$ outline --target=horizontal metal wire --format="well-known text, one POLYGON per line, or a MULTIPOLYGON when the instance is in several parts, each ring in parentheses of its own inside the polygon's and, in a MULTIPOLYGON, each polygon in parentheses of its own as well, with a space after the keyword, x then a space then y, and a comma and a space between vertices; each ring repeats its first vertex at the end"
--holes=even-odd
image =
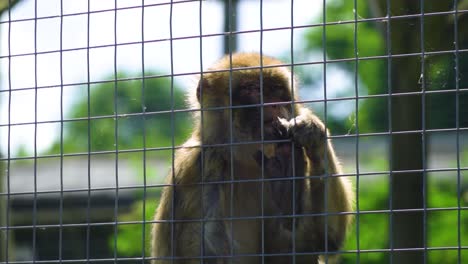
MULTIPOLYGON (((37 213, 38 194, 60 194, 61 210, 63 210, 63 195, 81 192, 86 192, 89 200, 90 192, 109 191, 119 192, 123 190, 136 190, 145 189, 145 196, 153 198, 149 188, 197 186, 202 186, 210 184, 259 183, 278 181, 292 181, 308 179, 323 179, 329 177, 366 177, 378 175, 395 175, 407 173, 458 172, 468 171, 468 167, 461 167, 459 163, 456 167, 428 169, 396 170, 361 172, 357 166, 356 173, 310 176, 279 177, 272 179, 267 178, 214 181, 189 184, 151 184, 120 186, 116 174, 116 186, 89 188, 64 189, 62 182, 59 190, 37 190, 29 192, 15 192, 9 191, 0 193, 0 198, 6 195, 9 204, 20 196, 34 195, 35 212, 37 213)), ((63 223, 61 219, 59 224, 36 224, 37 214, 33 215, 34 225, 14 225, 0 226, 0 231, 32 229, 59 229, 77 227, 113 226, 150 224, 159 223, 203 223, 215 221, 260 220, 266 219, 289 218, 347 215, 386 214, 420 212, 457 211, 468 210, 468 206, 460 206, 460 196, 457 207, 428 207, 408 209, 363 210, 359 208, 350 212, 329 212, 267 216, 263 215, 259 216, 183 219, 127 221, 118 221, 117 214, 119 199, 115 200, 114 221, 78 223, 63 223)), ((89 46, 75 48, 5 55, 0 57, 2 59, 48 54, 90 50, 104 48, 114 48, 131 45, 139 45, 162 42, 170 42, 180 40, 216 37, 273 31, 303 29, 341 25, 364 23, 388 23, 388 21, 439 16, 458 16, 468 13, 468 9, 448 11, 368 18, 307 24, 299 26, 266 28, 209 34, 205 34, 118 43, 115 38, 115 44, 89 46)), ((350 62, 358 63, 359 61, 443 55, 455 55, 457 58, 468 50, 456 48, 452 50, 425 51, 423 44, 421 52, 358 57, 357 51, 354 58, 328 59, 296 63, 287 63, 269 66, 237 68, 226 70, 211 70, 196 72, 176 73, 137 77, 117 78, 117 76, 109 80, 91 81, 81 82, 43 86, 25 87, 7 90, 0 90, 0 94, 8 92, 10 97, 15 92, 34 90, 37 98, 37 91, 41 89, 53 89, 83 85, 87 86, 108 83, 118 84, 118 82, 144 80, 156 78, 170 78, 219 72, 232 72, 249 69, 261 69, 277 67, 292 67, 350 62)), ((47 124, 61 123, 74 122, 110 119, 115 119, 144 116, 145 118, 162 114, 189 113, 263 106, 336 102, 349 100, 355 101, 357 110, 359 99, 390 98, 405 96, 426 96, 430 94, 454 94, 458 96, 463 92, 468 92, 468 88, 459 88, 448 90, 438 90, 428 91, 423 87, 421 91, 413 92, 364 95, 275 103, 266 103, 243 106, 233 106, 192 109, 174 109, 163 111, 92 116, 77 118, 62 118, 58 120, 38 121, 30 122, 23 122, 0 124, 0 128, 5 127, 9 129, 15 126, 34 125, 47 124)), ((121 258, 116 255, 112 258, 60 259, 52 260, 10 261, 1 263, 55 263, 139 261, 156 259, 163 260, 205 259, 218 258, 249 257, 297 256, 314 255, 380 253, 443 250, 455 250, 468 249, 468 246, 459 245, 452 247, 435 247, 363 249, 359 245, 357 250, 348 250, 316 252, 296 252, 272 254, 263 253, 255 254, 232 254, 219 256, 169 257, 149 257, 121 258)), ((36 148, 34 156, 0 158, 0 162, 8 162, 8 166, 13 161, 34 160, 36 165, 37 160, 51 158, 82 157, 88 157, 88 163, 93 155, 115 154, 118 160, 118 154, 173 150, 184 148, 201 148, 228 147, 252 144, 264 144, 290 142, 290 140, 261 140, 257 141, 213 144, 203 144, 196 146, 186 146, 148 147, 129 149, 120 149, 117 145, 114 150, 100 151, 90 151, 78 153, 63 153, 63 143, 61 154, 37 155, 36 148)), ((0 21, 0 25, 41 20, 93 14, 111 12, 117 15, 117 11, 176 4, 194 2, 199 2, 199 0, 186 0, 175 2, 169 2, 65 14, 12 20, 0 21)), ((459 132, 468 131, 468 127, 459 127, 457 122, 457 128, 433 129, 424 129, 350 134, 329 136, 328 139, 355 138, 409 134, 424 134, 450 132, 457 132, 457 145, 459 132)), ((37 180, 37 167, 34 171, 35 185, 37 180)), ((114 239, 114 254, 116 254, 116 241, 114 239)), ((118 166, 116 162, 115 169, 118 174, 118 166)), ((117 132, 114 140, 118 141, 117 132)), ((356 166, 360 165, 356 158, 356 166)))
MULTIPOLYGON (((365 177, 381 175, 415 173, 426 172, 432 173, 439 172, 450 172, 467 171, 468 167, 444 168, 422 169, 401 170, 365 172, 353 173, 333 174, 318 176, 300 176, 296 175, 292 180, 292 177, 283 177, 251 179, 241 179, 217 181, 189 183, 176 185, 163 183, 159 184, 134 185, 124 186, 119 186, 118 189, 123 190, 139 189, 148 188, 159 188, 171 186, 185 187, 205 185, 216 185, 221 184, 267 182, 282 181, 288 181, 308 179, 322 179, 325 177, 365 177)), ((94 188, 83 188, 56 190, 38 190, 34 192, 20 192, 0 193, 0 197, 8 195, 15 196, 39 194, 58 194, 62 192, 65 193, 86 192, 90 190, 93 191, 115 191, 117 187, 96 187, 94 188)))
POLYGON ((19 19, 12 19, 8 20, 0 21, 0 25, 3 24, 8 24, 18 22, 34 21, 39 20, 58 18, 65 17, 84 15, 93 14, 99 13, 110 12, 114 13, 116 11, 134 9, 138 9, 159 6, 163 6, 167 5, 180 4, 194 2, 199 2, 199 0, 178 0, 176 1, 170 1, 161 3, 147 4, 140 5, 136 6, 121 7, 117 8, 104 9, 92 11, 80 12, 70 13, 57 15, 43 16, 19 19))
POLYGON ((161 114, 182 113, 194 113, 206 111, 237 109, 241 109, 257 107, 261 107, 275 105, 307 104, 332 102, 341 101, 351 101, 368 99, 381 98, 411 96, 433 94, 446 94, 450 93, 457 94, 461 92, 468 92, 468 88, 461 88, 457 90, 453 89, 447 90, 437 90, 427 91, 409 92, 386 94, 351 96, 333 98, 304 100, 296 100, 293 102, 284 102, 264 103, 245 105, 222 106, 218 107, 192 108, 188 108, 169 110, 154 111, 131 113, 125 113, 109 115, 102 115, 77 118, 66 118, 58 120, 51 120, 32 122, 20 122, 5 124, 0 124, 0 127, 9 127, 27 125, 61 123, 92 120, 124 118, 144 116, 152 116, 161 114))
MULTIPOLYGON (((248 254, 218 255, 220 256, 203 256, 181 257, 145 257, 144 260, 175 260, 198 259, 228 258, 239 257, 257 257, 294 256, 292 255, 301 256, 344 254, 369 253, 380 253, 403 252, 417 252, 426 250, 429 251, 468 249, 468 246, 447 246, 443 247, 407 248, 394 248, 390 249, 386 248, 382 249, 369 249, 347 250, 320 252, 305 252, 283 253, 270 253, 248 254)), ((78 259, 56 260, 13 261, 4 262, 0 262, 0 264, 11 264, 54 263, 70 263, 81 262, 85 263, 96 262, 109 262, 132 261, 143 260, 143 257, 121 257, 117 258, 96 258, 78 259)))
POLYGON ((327 59, 326 62, 322 61, 294 62, 294 64, 289 63, 285 63, 273 65, 267 65, 255 67, 242 67, 223 70, 204 70, 204 71, 167 74, 142 76, 138 77, 114 78, 107 80, 69 83, 50 85, 26 87, 21 87, 9 90, 0 90, 0 93, 7 92, 31 90, 49 89, 52 88, 73 86, 90 85, 108 83, 113 83, 121 81, 127 81, 147 79, 158 78, 165 78, 186 76, 220 72, 240 71, 250 69, 263 69, 281 67, 292 67, 322 64, 326 63, 327 64, 345 62, 349 62, 379 59, 397 58, 401 58, 419 56, 425 56, 447 54, 462 54, 468 51, 468 49, 457 49, 459 50, 449 49, 451 50, 437 51, 431 51, 384 55, 347 58, 335 59, 327 59))
MULTIPOLYGON (((39 159, 63 157, 70 157, 94 155, 115 154, 146 152, 161 151, 174 150, 186 148, 204 148, 225 147, 245 145, 256 144, 281 143, 286 142, 290 142, 290 140, 256 140, 258 141, 239 142, 227 143, 194 145, 188 146, 181 145, 177 146, 159 147, 152 147, 129 149, 125 149, 101 151, 96 151, 84 152, 40 155, 19 157, 0 158, 0 161, 7 161, 39 159)), ((424 134, 443 132, 461 132, 468 131, 468 127, 463 127, 459 128, 431 129, 408 130, 400 131, 378 132, 354 134, 338 135, 328 136, 329 139, 365 137, 380 136, 402 135, 407 134, 415 134, 426 133, 424 134)))
MULTIPOLYGON (((442 12, 436 12, 420 14, 414 14, 393 16, 389 19, 388 17, 363 18, 356 20, 351 20, 335 21, 323 23, 316 23, 304 25, 287 26, 281 27, 267 28, 226 32, 206 34, 168 38, 164 38, 152 40, 146 40, 127 42, 99 45, 93 45, 80 48, 73 48, 67 49, 46 51, 12 54, 0 56, 0 59, 7 58, 27 56, 75 51, 84 50, 89 50, 108 47, 114 47, 131 45, 142 44, 181 40, 194 39, 213 37, 223 37, 229 35, 236 35, 274 31, 297 29, 302 29, 327 26, 352 24, 370 22, 386 22, 390 20, 394 20, 432 16, 443 15, 451 15, 455 14, 455 11, 446 11, 442 12)), ((81 15, 106 12, 115 12, 115 10, 123 10, 137 8, 142 8, 141 7, 126 7, 114 9, 101 10, 71 14, 63 14, 64 17, 68 16, 81 15)), ((12 23, 16 22, 33 21, 37 18, 28 18, 30 19, 12 20, 12 23)), ((61 18, 60 14, 55 16, 40 17, 36 20, 55 18, 61 18)), ((468 13, 468 10, 458 10, 457 14, 462 15, 460 14, 468 13)), ((146 6, 163 5, 167 5, 167 3, 160 4, 148 5, 146 6)), ((186 2, 194 2, 199 0, 187 0, 186 2)), ((10 22, 8 21, 0 22, 0 24, 10 22)), ((426 54, 430 52, 425 52, 426 54)))
POLYGON ((373 214, 371 215, 385 214, 419 212, 428 211, 432 212, 449 211, 468 210, 468 206, 455 206, 451 207, 436 207, 418 208, 396 209, 366 210, 343 212, 333 212, 313 213, 278 215, 274 215, 268 216, 268 215, 232 217, 223 217, 210 219, 206 218, 163 220, 115 221, 101 222, 70 223, 54 224, 19 225, 11 225, 7 227, 0 227, 0 230, 28 229, 47 228, 75 227, 98 226, 130 225, 135 225, 145 223, 149 224, 160 223, 199 223, 224 221, 254 220, 288 218, 297 218, 330 216, 347 215, 365 215, 373 214))

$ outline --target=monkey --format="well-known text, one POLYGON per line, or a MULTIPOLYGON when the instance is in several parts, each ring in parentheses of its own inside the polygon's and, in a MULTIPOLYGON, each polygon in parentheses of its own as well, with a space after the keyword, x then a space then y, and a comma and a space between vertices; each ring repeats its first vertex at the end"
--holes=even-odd
POLYGON ((322 259, 342 247, 352 219, 353 201, 353 189, 349 180, 344 177, 327 129, 322 121, 299 101, 296 78, 282 62, 274 58, 256 53, 237 53, 223 57, 202 75, 196 87, 188 98, 192 109, 197 109, 193 114, 194 126, 191 136, 175 153, 174 163, 163 188, 152 226, 151 251, 153 264, 178 263, 182 264, 203 263, 248 263, 261 263, 263 257, 265 263, 321 263, 322 259))

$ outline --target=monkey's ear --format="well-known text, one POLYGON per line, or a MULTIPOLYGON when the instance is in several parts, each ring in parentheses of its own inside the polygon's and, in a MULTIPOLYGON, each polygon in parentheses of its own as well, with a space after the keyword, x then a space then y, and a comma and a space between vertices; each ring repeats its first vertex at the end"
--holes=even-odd
POLYGON ((209 84, 207 79, 200 79, 200 81, 198 83, 196 93, 197 99, 200 104, 202 104, 202 99, 204 94, 206 95, 209 88, 209 84))

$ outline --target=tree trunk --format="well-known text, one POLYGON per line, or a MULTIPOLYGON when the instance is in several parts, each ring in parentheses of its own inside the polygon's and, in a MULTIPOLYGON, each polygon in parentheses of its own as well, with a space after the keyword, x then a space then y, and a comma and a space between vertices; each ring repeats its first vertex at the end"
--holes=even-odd
MULTIPOLYGON (((412 209, 423 209, 426 202, 423 196, 425 174, 419 171, 423 169, 424 150, 422 133, 414 133, 392 134, 391 155, 391 183, 390 197, 392 204, 391 209, 397 210, 412 209), (414 172, 404 172, 411 170, 414 172)), ((438 50, 443 50, 448 45, 447 41, 437 41, 437 39, 445 40, 450 38, 442 38, 441 35, 451 35, 444 21, 436 21, 418 17, 401 20, 395 19, 389 19, 391 32, 387 32, 385 27, 381 27, 384 39, 389 35, 390 54, 408 54, 421 52, 421 43, 429 42, 438 50), (424 36, 420 35, 422 19, 424 19, 424 36)), ((424 250, 413 250, 397 251, 401 249, 424 248, 425 242, 424 211, 403 211, 392 213, 390 223, 392 228, 389 236, 391 248, 398 250, 391 253, 393 263, 403 264, 424 263, 424 250)), ((422 56, 410 56, 398 58, 391 58, 391 74, 390 78, 392 94, 415 92, 419 92, 424 81, 422 73, 422 56)), ((395 132, 421 130, 423 122, 422 95, 403 95, 391 97, 391 131, 395 132)), ((421 13, 420 1, 391 0, 391 6, 387 7, 383 1, 369 1, 369 2, 373 11, 380 16, 391 15, 403 15, 399 12, 421 13)), ((449 5, 443 1, 433 2, 430 8, 437 9, 449 9, 449 5), (445 6, 435 6, 437 4, 445 6)))
MULTIPOLYGON (((424 204, 423 195, 423 173, 419 172, 405 172, 391 174, 391 189, 392 209, 418 209, 423 208, 424 204)), ((398 212, 392 214, 392 234, 389 235, 394 249, 417 248, 423 247, 424 243, 423 230, 424 216, 423 212, 398 212)), ((391 148, 392 152, 392 171, 418 170, 422 169, 423 159, 422 137, 421 133, 407 133, 393 135, 391 148)), ((392 98, 392 132, 403 131, 417 130, 421 129, 422 113, 422 109, 421 96, 410 95, 412 96, 401 96, 392 98)), ((420 67, 419 63, 409 63, 405 65, 397 65, 392 67, 392 84, 393 92, 413 92, 418 90, 418 84, 410 81, 419 75, 419 71, 420 67)), ((393 263, 405 264, 416 263, 423 263, 423 251, 398 251, 393 254, 393 263)), ((414 58, 415 61, 420 58, 414 58)))

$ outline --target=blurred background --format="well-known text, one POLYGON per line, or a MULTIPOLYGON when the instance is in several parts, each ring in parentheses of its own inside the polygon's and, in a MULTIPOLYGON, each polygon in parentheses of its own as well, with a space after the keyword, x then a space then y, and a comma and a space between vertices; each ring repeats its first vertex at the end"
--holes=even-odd
POLYGON ((170 110, 186 110, 185 92, 195 86, 199 73, 225 54, 237 51, 254 51, 277 57, 291 65, 300 82, 300 93, 303 103, 315 111, 328 125, 345 172, 356 185, 357 214, 340 263, 463 263, 468 261, 468 79, 468 0, 377 1, 239 0, 178 1, 80 0, 0 0, 0 263, 58 262, 65 260, 69 263, 95 262, 145 262, 148 253, 150 221, 158 202, 161 185, 172 164, 173 147, 182 144, 191 131, 190 112, 170 110))

